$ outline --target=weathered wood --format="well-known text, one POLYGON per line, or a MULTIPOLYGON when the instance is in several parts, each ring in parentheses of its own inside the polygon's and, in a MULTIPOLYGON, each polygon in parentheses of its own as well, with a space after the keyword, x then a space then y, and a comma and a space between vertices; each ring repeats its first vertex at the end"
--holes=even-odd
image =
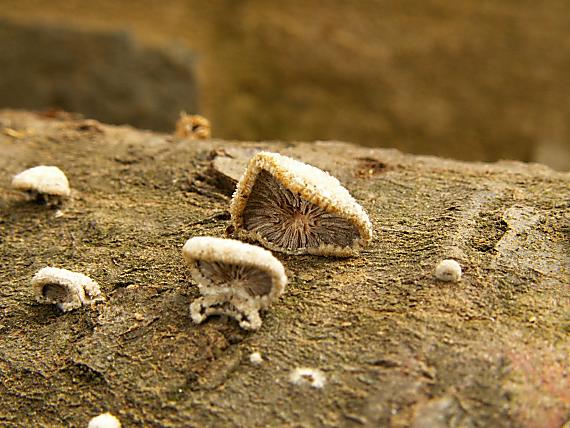
POLYGON ((6 111, 0 113, 0 263, 0 421, 3 426, 85 426, 90 417, 109 409, 127 426, 275 426, 558 427, 570 417, 569 358, 570 176, 541 166, 510 162, 474 164, 405 155, 397 151, 355 147, 341 143, 258 143, 178 140, 168 136, 68 118, 56 119, 30 113, 6 111), (198 235, 223 236, 228 225, 228 180, 236 169, 231 160, 215 161, 220 155, 237 161, 255 148, 275 150, 326 169, 339 178, 369 212, 377 233, 373 244, 357 258, 343 259, 275 255, 287 266, 290 282, 284 296, 265 314, 262 329, 255 333, 242 332, 234 321, 217 318, 198 326, 190 321, 189 304, 198 293, 181 261, 180 249, 187 238, 198 235), (53 307, 35 303, 29 282, 33 274, 46 264, 80 271, 99 281, 107 302, 63 314, 53 307), (57 165, 68 174, 73 195, 60 211, 37 205, 9 187, 11 175, 37 164, 57 165), (322 390, 290 385, 288 372, 299 365, 323 369, 328 381, 322 390), (438 282, 432 274, 437 262, 452 256, 465 269, 462 281, 456 284, 438 282), (265 360, 259 367, 249 363, 248 354, 258 350, 265 360))

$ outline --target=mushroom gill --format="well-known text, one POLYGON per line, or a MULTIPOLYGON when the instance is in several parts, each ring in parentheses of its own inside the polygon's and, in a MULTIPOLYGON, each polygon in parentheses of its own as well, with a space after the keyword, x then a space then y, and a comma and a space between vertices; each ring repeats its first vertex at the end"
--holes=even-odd
POLYGON ((209 278, 214 286, 237 288, 244 289, 251 296, 262 296, 270 293, 272 286, 272 279, 269 274, 252 266, 233 264, 218 262, 210 262, 201 260, 197 262, 197 268, 201 271, 202 275, 209 278))
POLYGON ((48 300, 60 303, 64 303, 70 301, 70 290, 66 287, 60 284, 54 283, 49 283, 44 285, 41 292, 43 297, 48 300))
POLYGON ((253 330, 260 328, 262 322, 259 313, 261 309, 266 309, 283 293, 287 280, 283 265, 268 251, 258 247, 233 240, 210 237, 195 237, 188 240, 183 247, 182 252, 183 258, 189 267, 202 295, 190 304, 191 319, 198 324, 202 322, 210 315, 227 315, 235 318, 243 329, 253 330))
POLYGON ((292 192, 286 188, 267 171, 262 170, 258 175, 246 205, 243 211, 243 226, 245 230, 259 234, 263 239, 280 248, 293 251, 305 248, 317 248, 323 245, 333 245, 343 247, 352 246, 354 242, 360 238, 360 234, 355 225, 345 219, 326 210, 304 199, 298 194, 292 192))
POLYGON ((39 303, 50 304, 54 304, 63 311, 69 311, 80 307, 83 305, 92 304, 97 301, 104 300, 97 282, 85 275, 80 273, 53 267, 44 267, 37 272, 32 279, 31 284, 33 288, 36 299, 39 303))

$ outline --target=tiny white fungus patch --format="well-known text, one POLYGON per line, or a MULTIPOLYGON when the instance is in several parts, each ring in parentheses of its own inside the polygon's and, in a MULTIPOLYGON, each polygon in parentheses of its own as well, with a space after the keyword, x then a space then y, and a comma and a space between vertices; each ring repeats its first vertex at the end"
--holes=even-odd
POLYGON ((70 195, 69 182, 62 170, 54 166, 42 166, 44 165, 31 168, 21 172, 12 178, 12 185, 15 189, 29 193, 38 200, 48 203, 59 203, 70 195))
POLYGON ((437 266, 435 272, 436 278, 443 281, 453 282, 457 282, 461 279, 462 271, 460 264, 456 261, 451 259, 447 259, 440 262, 437 266))
POLYGON ((94 280, 83 274, 53 267, 44 267, 37 272, 32 279, 31 284, 33 288, 36 299, 39 303, 52 304, 56 304, 59 308, 65 312, 78 308, 85 304, 91 304, 96 301, 103 300, 99 286, 94 280))
POLYGON ((114 416, 108 412, 103 414, 102 414, 91 419, 88 425, 88 428, 121 428, 121 424, 119 420, 114 416))
POLYGON ((303 367, 305 368, 297 368, 291 371, 289 377, 289 381, 294 384, 300 386, 310 386, 319 389, 323 388, 326 382, 326 378, 323 372, 317 369, 309 368, 303 367))
POLYGON ((251 363, 255 365, 259 365, 262 364, 263 360, 263 359, 260 353, 258 352, 254 352, 249 355, 249 359, 251 363))

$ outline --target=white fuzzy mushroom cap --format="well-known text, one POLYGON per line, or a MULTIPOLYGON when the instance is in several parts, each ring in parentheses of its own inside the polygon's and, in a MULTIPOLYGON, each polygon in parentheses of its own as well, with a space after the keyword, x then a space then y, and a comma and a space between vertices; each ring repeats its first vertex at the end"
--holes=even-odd
POLYGON ((35 274, 31 281, 36 300, 40 303, 51 304, 57 304, 60 309, 67 311, 78 308, 85 304, 90 304, 103 299, 99 286, 96 282, 84 274, 54 267, 44 267, 35 274), (64 288, 66 292, 65 302, 61 302, 45 296, 43 288, 49 285, 58 285, 64 288))
POLYGON ((368 244, 372 238, 373 232, 372 225, 366 212, 335 177, 316 167, 277 153, 265 152, 258 152, 250 160, 246 170, 238 183, 230 205, 230 212, 236 230, 254 238, 270 249, 295 254, 308 253, 321 255, 348 256, 357 254, 360 248, 368 244), (297 252, 289 251, 276 247, 262 237, 257 233, 252 233, 244 230, 244 224, 243 213, 258 177, 262 171, 266 171, 285 188, 309 202, 321 208, 327 212, 338 216, 353 224, 360 236, 350 247, 329 244, 297 252))
POLYGON ((12 186, 17 189, 22 191, 37 192, 35 193, 64 197, 70 196, 70 190, 68 180, 62 170, 54 166, 37 166, 19 173, 13 177, 12 186))
POLYGON ((121 424, 119 420, 114 416, 110 413, 106 413, 102 414, 93 418, 89 421, 88 428, 121 428, 121 424))
POLYGON ((194 300, 190 306, 192 319, 197 325, 211 315, 228 315, 236 319, 241 327, 248 330, 258 330, 262 323, 258 310, 266 308, 283 293, 287 280, 283 265, 267 250, 235 240, 207 237, 193 237, 186 242, 182 251, 184 260, 188 265, 203 297, 194 300))
MULTIPOLYGON (((272 278, 272 287, 267 295, 256 296, 260 301, 262 307, 267 306, 283 293, 287 280, 284 268, 280 261, 273 256, 270 252, 260 247, 244 243, 236 240, 210 237, 195 237, 188 240, 183 247, 182 252, 184 259, 191 269, 193 276, 199 284, 202 294, 210 295, 211 280, 203 275, 196 265, 196 261, 218 262, 226 264, 251 267, 267 273, 272 278)), ((214 294, 219 290, 215 289, 214 294)))
POLYGON ((462 275, 462 270, 460 264, 456 261, 451 259, 447 259, 440 262, 437 266, 435 270, 435 274, 437 279, 444 281, 452 282, 456 282, 460 280, 462 275))

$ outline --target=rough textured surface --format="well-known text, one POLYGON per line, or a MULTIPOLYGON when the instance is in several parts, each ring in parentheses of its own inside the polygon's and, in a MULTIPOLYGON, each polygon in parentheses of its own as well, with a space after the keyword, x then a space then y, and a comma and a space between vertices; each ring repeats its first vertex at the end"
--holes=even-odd
POLYGON ((260 247, 235 240, 208 236, 210 237, 192 237, 183 246, 182 255, 192 274, 192 278, 197 284, 204 297, 192 302, 190 309, 193 321, 199 324, 210 315, 229 315, 236 319, 241 327, 251 330, 257 330, 261 325, 260 310, 266 308, 283 293, 287 280, 284 265, 269 252, 260 247))
POLYGON ((507 162, 496 164, 471 164, 433 158, 407 156, 393 150, 356 148, 339 143, 241 143, 221 141, 176 141, 173 137, 79 121, 49 119, 25 113, 0 112, 0 348, 0 423, 4 426, 86 426, 90 417, 109 410, 127 426, 271 426, 559 427, 570 417, 569 358, 570 176, 541 166, 507 162), (273 149, 329 171, 340 179, 370 214, 378 236, 360 258, 344 259, 278 255, 289 271, 289 289, 265 316, 261 331, 247 335, 232 321, 213 319, 197 327, 190 319, 188 304, 199 295, 181 259, 181 246, 191 235, 223 235, 228 224, 228 198, 205 178, 214 150, 273 149), (35 302, 28 282, 37 269, 47 264, 80 271, 98 281, 108 301, 65 314, 35 302), (33 204, 9 188, 11 176, 41 160, 61 167, 71 180, 72 196, 58 217, 55 210, 33 204), (322 390, 290 384, 289 373, 298 366, 322 370, 328 380, 322 390), (458 285, 435 280, 432 269, 443 258, 457 259, 465 270, 458 285), (262 353, 265 363, 254 367, 247 358, 254 350, 262 353))
POLYGON ((379 147, 396 147, 406 151, 472 160, 520 159, 545 161, 560 168, 570 168, 570 101, 568 85, 570 70, 570 17, 567 0, 480 0, 408 0, 402 1, 362 0, 357 3, 344 0, 233 1, 223 0, 166 0, 160 1, 140 0, 136 7, 127 0, 99 0, 96 6, 83 0, 3 0, 0 15, 32 23, 48 21, 57 25, 74 24, 85 30, 128 31, 145 41, 168 48, 179 42, 198 54, 197 70, 200 87, 200 113, 212 120, 214 135, 221 138, 256 140, 278 139, 304 141, 336 139, 379 147))
POLYGON ((24 24, 0 18, 0 107, 23 108, 39 110, 55 108, 81 113, 94 118, 117 124, 128 124, 148 129, 172 130, 181 111, 195 112, 197 106, 194 57, 189 49, 166 47, 157 48, 143 44, 126 31, 95 31, 76 26, 41 24, 24 24))

